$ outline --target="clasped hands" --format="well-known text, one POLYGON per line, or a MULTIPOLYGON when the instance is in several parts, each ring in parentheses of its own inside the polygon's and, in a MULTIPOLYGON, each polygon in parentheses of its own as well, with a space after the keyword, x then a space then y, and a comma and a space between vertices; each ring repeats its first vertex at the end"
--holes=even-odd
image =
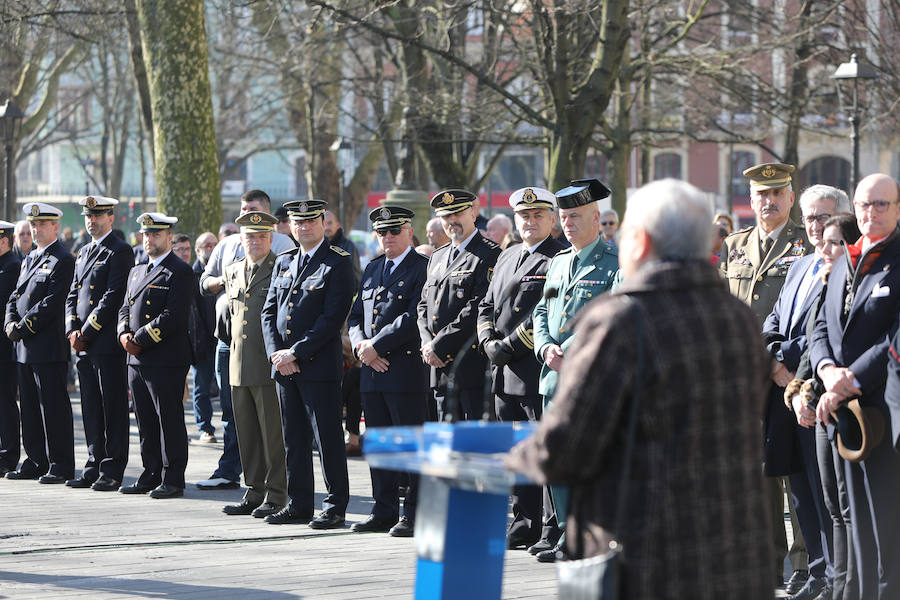
POLYGON ((284 376, 289 376, 300 372, 300 368, 294 355, 289 349, 283 349, 275 352, 269 357, 273 365, 279 373, 284 376))
POLYGON ((70 344, 73 349, 79 352, 83 352, 87 350, 87 343, 84 337, 79 330, 74 330, 69 332, 67 337, 70 344))
POLYGON ((423 360, 429 366, 437 368, 442 368, 446 366, 447 362, 440 359, 434 351, 432 343, 430 342, 421 347, 421 351, 423 360))
POLYGON ((126 352, 134 356, 139 355, 142 351, 142 347, 134 341, 134 334, 130 332, 120 334, 119 339, 120 344, 126 352))
POLYGON ((820 396, 816 409, 816 415, 825 425, 829 425, 831 413, 835 411, 841 403, 850 398, 861 395, 862 391, 855 384, 855 376, 850 369, 833 365, 829 365, 820 369, 820 377, 827 391, 820 396))
POLYGON ((380 356, 374 348, 373 343, 369 340, 364 340, 355 347, 356 354, 363 364, 368 366, 377 372, 382 373, 387 372, 390 362, 385 358, 380 356))
POLYGON ((15 342, 19 342, 22 338, 21 331, 17 323, 11 322, 6 325, 5 330, 6 335, 10 341, 15 342))

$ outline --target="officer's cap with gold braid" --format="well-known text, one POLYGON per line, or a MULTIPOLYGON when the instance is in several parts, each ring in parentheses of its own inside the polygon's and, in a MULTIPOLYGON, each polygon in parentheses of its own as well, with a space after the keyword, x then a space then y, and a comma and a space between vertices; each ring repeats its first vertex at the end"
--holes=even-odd
POLYGON ((6 221, 0 220, 0 235, 5 234, 14 230, 15 225, 12 223, 6 221))
POLYGON ((118 200, 111 198, 99 196, 87 196, 79 200, 79 204, 83 207, 81 215, 85 215, 112 214, 114 206, 118 204, 118 200))
POLYGON ((23 211, 28 221, 47 220, 58 220, 62 215, 62 211, 55 207, 45 203, 28 203, 23 206, 23 211))
POLYGON ((743 171, 743 175, 749 179, 751 190, 761 190, 776 189, 786 187, 790 185, 792 180, 791 174, 795 169, 794 165, 779 163, 762 163, 749 168, 743 171))
POLYGON ((375 230, 402 226, 411 222, 414 216, 414 212, 408 208, 395 206, 383 206, 370 212, 369 218, 372 223, 375 230))
POLYGON ((558 205, 560 209, 569 209, 592 203, 607 197, 611 194, 610 189, 597 179, 578 179, 571 181, 569 186, 555 193, 558 205))
POLYGON ((311 200, 293 201, 286 202, 283 206, 288 212, 290 219, 296 221, 308 220, 316 218, 323 215, 326 211, 328 203, 324 200, 310 199, 311 200))
POLYGON ((241 233, 256 232, 272 232, 275 225, 279 222, 278 218, 265 212, 258 211, 254 211, 243 214, 236 219, 235 223, 241 227, 241 233))
POLYGON ((457 213, 472 207, 477 197, 471 192, 460 189, 448 189, 437 193, 430 201, 431 205, 435 210, 435 215, 439 217, 457 213))
POLYGON ((545 189, 537 187, 528 187, 517 190, 510 195, 509 202, 514 211, 518 211, 539 208, 554 210, 556 209, 556 198, 553 193, 545 189))
POLYGON ((178 217, 171 217, 158 212, 142 213, 136 220, 140 226, 140 233, 165 230, 173 227, 178 221, 178 217))

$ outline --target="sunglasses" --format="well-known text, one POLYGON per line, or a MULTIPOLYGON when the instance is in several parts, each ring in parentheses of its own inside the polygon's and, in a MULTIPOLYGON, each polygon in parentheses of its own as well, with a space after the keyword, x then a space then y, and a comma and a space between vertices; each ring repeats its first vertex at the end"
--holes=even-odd
POLYGON ((601 225, 605 226, 609 226, 617 224, 616 222, 612 221, 601 221, 601 225))
POLYGON ((402 227, 391 227, 393 228, 380 229, 376 229, 376 233, 379 237, 383 237, 389 233, 392 235, 396 236, 400 235, 403 229, 402 227))

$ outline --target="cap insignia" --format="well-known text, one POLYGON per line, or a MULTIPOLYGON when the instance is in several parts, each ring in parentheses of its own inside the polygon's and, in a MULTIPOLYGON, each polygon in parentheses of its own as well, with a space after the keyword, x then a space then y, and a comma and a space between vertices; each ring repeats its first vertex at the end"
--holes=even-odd
POLYGON ((40 210, 38 206, 37 205, 33 205, 30 210, 30 214, 35 217, 39 215, 40 214, 40 210))
POLYGON ((149 215, 145 215, 142 220, 141 223, 142 226, 150 226, 154 224, 153 218, 149 215))
POLYGON ((772 165, 768 165, 761 171, 761 175, 766 178, 773 178, 776 174, 776 170, 772 165))
POLYGON ((259 224, 262 220, 262 216, 258 214, 254 214, 250 216, 250 222, 254 224, 259 224))
POLYGON ((96 207, 97 206, 97 202, 92 196, 88 196, 86 199, 85 206, 90 209, 92 209, 96 207))
POLYGON ((301 203, 299 207, 299 210, 302 212, 308 212, 308 205, 305 203, 301 203))
POLYGON ((444 193, 442 197, 442 200, 443 204, 450 204, 454 202, 455 198, 453 194, 448 193, 444 193))
POLYGON ((526 189, 523 194, 523 201, 527 203, 534 203, 537 199, 532 189, 526 189))
POLYGON ((386 219, 390 218, 391 214, 389 209, 387 208, 382 208, 379 214, 381 218, 382 219, 386 220, 386 219))

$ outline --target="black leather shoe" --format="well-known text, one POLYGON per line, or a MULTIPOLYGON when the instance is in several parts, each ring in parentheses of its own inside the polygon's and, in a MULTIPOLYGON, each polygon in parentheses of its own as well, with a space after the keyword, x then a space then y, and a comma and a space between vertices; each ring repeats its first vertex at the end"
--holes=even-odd
POLYGON ((512 534, 507 536, 507 549, 513 549, 524 546, 525 547, 532 547, 535 543, 534 536, 531 536, 519 534, 512 534))
POLYGON ((165 499, 169 498, 182 497, 184 492, 183 488, 179 488, 168 484, 161 484, 150 492, 149 497, 157 499, 165 499))
POLYGON ((818 596, 815 597, 815 600, 832 600, 833 594, 833 587, 826 583, 825 587, 821 591, 818 596))
POLYGON ((256 518, 263 518, 277 513, 282 510, 285 506, 272 503, 273 502, 265 502, 251 512, 251 515, 256 518))
POLYGON ((313 529, 333 529, 343 527, 345 523, 345 518, 343 514, 333 513, 329 513, 326 511, 317 516, 316 518, 309 522, 309 527, 313 529))
POLYGON ((538 562, 549 563, 565 560, 566 556, 565 552, 561 546, 557 545, 549 550, 539 552, 535 555, 538 562))
POLYGON ((1 478, 5 477, 7 473, 8 473, 13 470, 5 465, 1 464, 0 465, 0 478, 1 478))
POLYGON ((145 494, 151 491, 155 487, 150 485, 145 485, 136 482, 130 485, 120 487, 118 491, 124 494, 145 494))
POLYGON ((388 532, 398 521, 397 517, 390 519, 380 518, 370 515, 365 521, 356 523, 351 526, 351 531, 358 532, 388 532))
POLYGON ((83 477, 78 477, 73 479, 67 480, 65 483, 67 487, 76 488, 90 488, 94 482, 92 480, 86 479, 83 477))
POLYGON ((115 491, 119 489, 121 485, 121 481, 104 476, 100 476, 91 486, 92 489, 98 491, 115 491))
POLYGON ((298 523, 307 524, 312 518, 312 512, 303 512, 294 510, 291 506, 286 506, 277 512, 264 518, 264 522, 271 524, 287 524, 298 523))
POLYGON ((10 471, 6 474, 6 478, 14 480, 34 480, 39 479, 41 473, 25 470, 23 469, 18 471, 14 470, 10 471))
POLYGON ((242 499, 241 503, 233 505, 226 505, 222 508, 222 512, 228 515, 250 515, 260 505, 256 503, 250 503, 242 499))
POLYGON ((533 555, 537 555, 538 553, 552 549, 554 546, 550 541, 542 537, 538 542, 527 548, 528 552, 533 555))
POLYGON ((393 537, 414 537, 414 523, 409 520, 407 516, 402 516, 397 524, 392 527, 388 533, 393 537))
POLYGON ((789 595, 797 594, 804 586, 809 578, 809 574, 807 570, 795 570, 788 581, 785 586, 785 592, 789 595))
POLYGON ((826 580, 819 578, 809 577, 804 586, 797 592, 789 597, 789 600, 815 600, 826 586, 826 580))
POLYGON ((62 484, 67 482, 67 478, 62 476, 47 473, 39 478, 38 482, 42 484, 62 484))

